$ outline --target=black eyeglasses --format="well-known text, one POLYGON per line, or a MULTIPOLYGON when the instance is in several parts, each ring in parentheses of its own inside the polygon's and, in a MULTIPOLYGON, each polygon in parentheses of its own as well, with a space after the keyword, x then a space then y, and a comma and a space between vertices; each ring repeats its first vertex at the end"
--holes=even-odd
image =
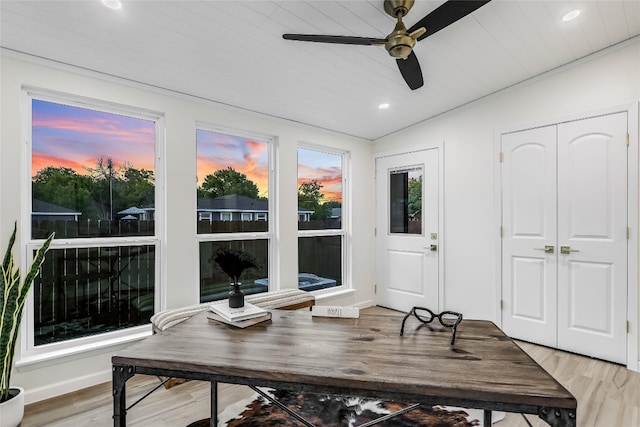
POLYGON ((450 311, 444 311, 439 314, 436 314, 427 308, 419 307, 413 307, 405 316, 403 319, 400 334, 400 336, 403 336, 405 324, 408 318, 413 314, 421 323, 426 324, 431 323, 436 318, 438 319, 441 325, 452 329, 452 337, 450 342, 452 346, 455 341, 457 328, 463 318, 461 313, 450 311))

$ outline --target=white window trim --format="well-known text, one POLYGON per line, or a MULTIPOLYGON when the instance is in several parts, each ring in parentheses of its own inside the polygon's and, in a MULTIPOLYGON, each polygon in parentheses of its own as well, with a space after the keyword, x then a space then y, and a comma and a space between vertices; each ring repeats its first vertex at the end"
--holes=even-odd
MULTIPOLYGON (((24 114, 22 125, 23 144, 22 163, 23 178, 21 192, 22 211, 21 218, 29 218, 29 221, 21 221, 21 236, 27 236, 22 242, 21 270, 25 272, 33 257, 33 251, 43 243, 42 239, 31 239, 31 223, 32 205, 31 184, 32 130, 32 112, 31 108, 33 99, 129 116, 155 122, 156 137, 155 154, 155 236, 134 236, 107 238, 54 240, 49 248, 55 249, 79 247, 155 245, 155 267, 154 312, 158 312, 164 303, 163 265, 161 261, 164 238, 164 205, 166 184, 165 167, 164 114, 140 108, 66 94, 44 89, 24 86, 22 93, 22 102, 24 114)), ((26 301, 23 321, 21 325, 20 355, 16 362, 16 366, 22 366, 117 345, 146 337, 152 333, 150 324, 54 343, 34 346, 34 304, 33 297, 29 296, 26 301)))
MULTIPOLYGON (((351 156, 350 152, 316 144, 312 144, 303 142, 299 142, 297 148, 312 150, 331 154, 340 155, 342 159, 342 208, 341 229, 305 230, 298 230, 298 238, 305 237, 332 236, 342 236, 342 285, 326 289, 311 292, 315 294, 339 294, 343 292, 353 290, 352 271, 351 229, 351 200, 350 198, 351 190, 349 186, 351 181, 350 176, 350 164, 351 156)), ((296 205, 296 209, 300 208, 296 205)))

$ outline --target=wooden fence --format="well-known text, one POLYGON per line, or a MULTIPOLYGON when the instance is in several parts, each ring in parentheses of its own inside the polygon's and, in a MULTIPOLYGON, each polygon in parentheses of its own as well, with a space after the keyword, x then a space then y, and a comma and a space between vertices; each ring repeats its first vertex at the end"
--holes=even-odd
POLYGON ((141 325, 148 323, 154 309, 155 269, 155 246, 151 245, 134 246, 52 249, 48 252, 38 277, 34 283, 35 327, 35 344, 39 345, 141 325))
POLYGON ((77 221, 71 220, 42 220, 32 219, 32 239, 45 239, 52 231, 56 232, 56 239, 77 238, 113 237, 132 236, 153 236, 155 233, 155 221, 119 220, 81 220, 77 221))

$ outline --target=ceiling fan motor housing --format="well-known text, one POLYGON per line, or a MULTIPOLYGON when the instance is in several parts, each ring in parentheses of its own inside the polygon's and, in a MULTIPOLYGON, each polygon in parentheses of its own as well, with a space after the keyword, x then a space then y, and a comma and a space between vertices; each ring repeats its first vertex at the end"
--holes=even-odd
POLYGON ((384 9, 386 13, 395 18, 400 14, 405 17, 409 11, 412 7, 414 3, 414 0, 384 0, 384 9))
POLYGON ((390 36, 385 44, 385 48, 392 57, 405 59, 412 53, 412 49, 416 42, 412 37, 406 34, 406 32, 403 34, 395 34, 390 36))
POLYGON ((385 0, 384 4, 384 8, 387 13, 397 19, 394 31, 387 36, 387 40, 385 44, 385 48, 392 57, 405 59, 411 54, 412 49, 416 42, 415 38, 408 33, 402 19, 409 11, 414 4, 414 0, 385 0))

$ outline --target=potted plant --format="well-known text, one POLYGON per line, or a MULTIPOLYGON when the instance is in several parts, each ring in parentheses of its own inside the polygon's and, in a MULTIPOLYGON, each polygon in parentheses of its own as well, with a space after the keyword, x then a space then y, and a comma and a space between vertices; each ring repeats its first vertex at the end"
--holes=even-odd
POLYGON ((221 270, 231 278, 232 282, 231 284, 232 288, 229 293, 229 307, 236 308, 244 306, 244 293, 240 288, 240 284, 239 280, 244 271, 251 268, 257 269, 258 267, 254 258, 246 252, 224 248, 217 251, 213 260, 221 270))
POLYGON ((22 419, 24 411, 24 390, 19 387, 10 388, 10 379, 13 367, 15 347, 24 306, 30 288, 43 262, 54 235, 53 233, 48 237, 37 251, 25 278, 21 281, 20 268, 15 265, 14 257, 12 251, 15 242, 17 229, 17 223, 15 223, 13 232, 9 240, 8 247, 0 267, 0 368, 1 372, 0 385, 0 424, 4 427, 14 427, 19 425, 22 419))

